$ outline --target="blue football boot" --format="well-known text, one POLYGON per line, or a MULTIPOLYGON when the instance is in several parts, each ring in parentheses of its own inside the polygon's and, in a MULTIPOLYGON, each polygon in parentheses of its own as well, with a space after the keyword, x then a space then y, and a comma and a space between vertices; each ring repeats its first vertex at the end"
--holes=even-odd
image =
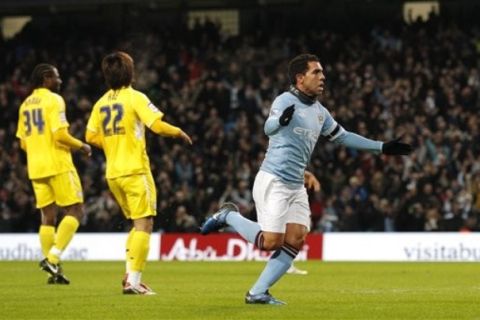
POLYGON ((226 226, 227 226, 226 219, 227 215, 232 211, 240 212, 238 208, 234 203, 229 202, 225 202, 218 211, 208 218, 201 227, 200 230, 201 234, 205 235, 218 230, 226 226))
POLYGON ((279 305, 286 305, 286 303, 275 298, 270 294, 268 290, 264 293, 256 294, 254 295, 249 293, 248 291, 245 297, 245 303, 248 304, 258 304, 279 305))

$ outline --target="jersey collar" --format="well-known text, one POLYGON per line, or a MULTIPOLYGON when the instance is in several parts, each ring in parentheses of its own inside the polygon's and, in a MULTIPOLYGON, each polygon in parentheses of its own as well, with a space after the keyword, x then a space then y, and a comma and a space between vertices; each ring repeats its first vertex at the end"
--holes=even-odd
POLYGON ((45 92, 46 91, 51 92, 51 90, 45 87, 36 87, 38 88, 34 88, 33 91, 41 92, 45 92))
POLYGON ((314 97, 307 95, 301 91, 293 85, 291 85, 288 91, 298 98, 301 102, 305 104, 310 105, 314 104, 316 101, 316 97, 314 97))

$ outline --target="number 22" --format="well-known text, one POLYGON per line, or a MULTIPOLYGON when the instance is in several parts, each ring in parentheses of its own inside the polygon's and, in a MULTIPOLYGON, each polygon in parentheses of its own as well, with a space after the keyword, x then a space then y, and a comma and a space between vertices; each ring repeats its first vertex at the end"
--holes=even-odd
POLYGON ((122 119, 124 114, 123 104, 113 104, 112 106, 108 106, 110 105, 100 107, 100 112, 105 114, 102 124, 103 130, 105 136, 116 135, 124 134, 125 132, 124 127, 119 127, 119 123, 122 119), (112 122, 112 113, 115 113, 114 117, 112 122))

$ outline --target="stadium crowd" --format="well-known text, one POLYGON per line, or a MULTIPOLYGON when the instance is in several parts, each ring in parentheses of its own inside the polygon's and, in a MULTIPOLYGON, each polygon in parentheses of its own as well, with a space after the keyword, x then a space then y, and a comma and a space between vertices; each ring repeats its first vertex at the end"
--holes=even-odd
MULTIPOLYGON (((15 138, 18 107, 28 92, 28 78, 36 62, 48 62, 57 66, 63 79, 62 94, 66 101, 71 134, 83 139, 90 108, 105 89, 99 64, 102 57, 112 49, 122 49, 132 54, 136 62, 136 88, 146 93, 165 114, 167 121, 183 128, 195 140, 192 147, 153 135, 148 135, 151 162, 158 193, 158 213, 154 229, 169 232, 196 232, 205 215, 215 210, 222 201, 231 200, 240 206, 241 213, 250 218, 255 217, 251 188, 268 143, 262 128, 273 99, 288 87, 285 70, 287 61, 301 51, 318 54, 325 69, 328 87, 321 101, 343 127, 371 138, 386 141, 400 135, 415 146, 415 152, 409 157, 392 157, 359 152, 321 141, 315 151, 311 169, 323 184, 321 192, 311 194, 312 232, 352 231, 476 231, 479 227, 480 201, 480 76, 478 66, 480 51, 480 31, 473 29, 464 29, 434 18, 429 21, 391 27, 384 26, 353 34, 316 29, 297 37, 268 31, 229 37, 222 33, 220 25, 207 20, 190 28, 160 29, 113 38, 100 32, 86 36, 81 30, 27 27, 13 39, 0 41, 0 207, 0 232, 36 232, 39 220, 30 183, 26 174, 25 157, 15 138)), ((85 197, 86 216, 79 231, 126 231, 120 210, 109 192, 104 179, 104 157, 98 149, 90 159, 77 153, 74 160, 81 176, 85 197)))

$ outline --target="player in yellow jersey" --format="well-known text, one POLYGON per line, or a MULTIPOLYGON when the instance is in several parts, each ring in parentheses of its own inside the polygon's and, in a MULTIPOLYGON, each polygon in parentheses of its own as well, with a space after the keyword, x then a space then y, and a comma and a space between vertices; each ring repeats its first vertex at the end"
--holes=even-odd
POLYGON ((156 214, 156 189, 151 172, 149 160, 146 149, 145 134, 145 126, 157 134, 170 137, 180 138, 192 145, 190 137, 180 129, 163 121, 163 113, 154 106, 146 95, 132 88, 132 84, 134 72, 134 63, 132 58, 124 52, 116 52, 106 56, 102 62, 102 70, 109 90, 95 103, 88 122, 86 136, 86 141, 103 149, 106 157, 106 176, 109 187, 120 206, 126 218, 133 220, 133 227, 128 236, 126 244, 126 277, 123 282, 123 294, 155 294, 150 288, 141 282, 141 278, 148 255, 150 236, 153 226, 153 218, 156 214))
POLYGON ((79 221, 83 215, 83 197, 81 184, 71 156, 71 150, 80 150, 89 156, 92 152, 89 145, 71 136, 68 131, 68 124, 65 113, 65 103, 62 97, 55 92, 59 91, 62 82, 57 69, 49 64, 39 64, 33 70, 31 80, 33 87, 33 91, 22 104, 19 110, 19 117, 16 135, 20 140, 21 147, 25 150, 27 157, 28 176, 32 183, 36 200, 36 205, 41 211, 41 223, 39 234, 42 252, 45 257, 40 263, 40 267, 51 275, 48 280, 48 284, 69 284, 69 280, 65 277, 59 264, 61 255, 74 235, 79 225, 79 221), (56 231, 57 206, 65 209, 65 214, 56 231))

